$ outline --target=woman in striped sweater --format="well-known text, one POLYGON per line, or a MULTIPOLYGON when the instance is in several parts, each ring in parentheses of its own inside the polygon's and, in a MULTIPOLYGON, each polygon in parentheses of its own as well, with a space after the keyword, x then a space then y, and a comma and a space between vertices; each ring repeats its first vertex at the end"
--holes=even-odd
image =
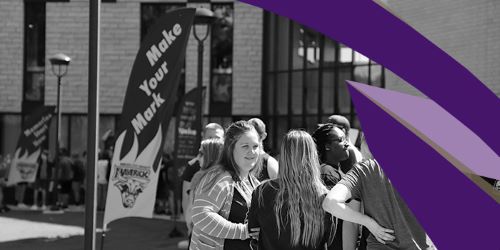
POLYGON ((250 206, 252 192, 259 183, 251 172, 258 162, 260 149, 259 136, 254 127, 245 121, 239 121, 230 125, 227 130, 222 154, 219 163, 202 178, 194 193, 194 199, 192 211, 193 228, 190 249, 224 249, 228 250, 235 249, 250 249, 250 236, 247 225, 247 213, 250 206))

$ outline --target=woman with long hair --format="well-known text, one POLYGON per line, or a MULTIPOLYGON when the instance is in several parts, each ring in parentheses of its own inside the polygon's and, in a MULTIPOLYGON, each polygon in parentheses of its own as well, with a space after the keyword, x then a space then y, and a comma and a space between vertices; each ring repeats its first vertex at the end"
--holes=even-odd
MULTIPOLYGON (((198 157, 200 165, 200 170, 193 177, 191 184, 191 188, 194 192, 198 185, 201 180, 205 175, 218 161, 221 155, 223 148, 224 143, 223 139, 217 138, 213 138, 211 139, 207 139, 202 141, 199 151, 198 157)), ((194 198, 193 194, 191 197, 194 198)))
POLYGON ((194 193, 194 199, 192 211, 193 228, 190 249, 250 249, 250 236, 247 225, 247 215, 251 202, 251 195, 253 191, 260 183, 251 172, 255 167, 259 158, 260 148, 260 143, 258 134, 254 127, 245 121, 239 121, 230 125, 226 133, 222 152, 219 162, 202 177, 194 193))
MULTIPOLYGON (((191 229, 193 227, 191 219, 191 210, 193 205, 194 197, 194 193, 199 184, 201 180, 212 167, 217 163, 222 152, 224 140, 216 137, 211 139, 206 139, 202 141, 200 147, 199 152, 197 158, 200 165, 200 170, 195 173, 191 181, 191 188, 192 192, 190 192, 188 201, 185 210, 185 216, 189 218, 190 224, 188 228, 191 229)), ((191 234, 191 230, 188 230, 190 236, 191 234)))
POLYGON ((274 249, 323 249, 333 236, 335 225, 333 217, 322 211, 321 203, 328 191, 320 179, 319 162, 315 144, 311 136, 306 131, 292 130, 283 138, 279 160, 279 173, 277 178, 264 183, 258 187, 252 196, 252 206, 249 213, 249 228, 260 228, 258 248, 267 250, 274 249))

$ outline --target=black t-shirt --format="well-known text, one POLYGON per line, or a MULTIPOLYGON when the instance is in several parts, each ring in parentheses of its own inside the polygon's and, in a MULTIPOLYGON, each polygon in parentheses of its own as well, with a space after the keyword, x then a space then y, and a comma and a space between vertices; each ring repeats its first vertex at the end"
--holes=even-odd
MULTIPOLYGON (((322 164, 321 167, 321 178, 323 182, 328 189, 330 189, 338 183, 341 179, 341 175, 339 171, 335 168, 330 165, 326 164, 322 164)), ((328 247, 329 250, 333 250, 342 249, 343 244, 342 239, 342 230, 343 220, 338 219, 336 230, 335 237, 332 244, 328 247)))
POLYGON ((286 208, 281 212, 282 220, 285 224, 281 229, 278 236, 278 225, 276 221, 274 207, 279 187, 277 180, 271 180, 262 184, 253 192, 251 206, 248 217, 248 228, 255 228, 259 227, 260 231, 258 245, 259 250, 278 250, 285 249, 302 250, 325 249, 326 244, 335 227, 334 221, 334 217, 325 212, 325 216, 323 221, 324 225, 324 234, 317 248, 302 246, 303 245, 293 246, 291 244, 291 228, 286 218, 287 214, 286 208), (259 204, 259 193, 262 192, 262 202, 259 204))
MULTIPOLYGON (((236 223, 240 223, 245 222, 248 211, 248 207, 244 198, 238 191, 234 190, 233 199, 229 216, 228 221, 236 223)), ((225 239, 224 244, 224 250, 250 250, 250 239, 245 240, 233 239, 225 239)))
POLYGON ((84 162, 80 159, 76 159, 73 163, 72 168, 73 166, 73 171, 74 175, 73 180, 76 181, 83 181, 85 178, 85 171, 84 162))

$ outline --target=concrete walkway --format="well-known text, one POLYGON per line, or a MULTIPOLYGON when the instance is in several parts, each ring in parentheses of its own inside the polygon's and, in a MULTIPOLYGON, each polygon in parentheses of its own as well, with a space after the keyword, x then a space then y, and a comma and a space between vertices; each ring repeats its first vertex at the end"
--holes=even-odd
MULTIPOLYGON (((5 250, 30 250, 34 249, 41 250, 79 250, 83 249, 84 235, 83 237, 84 219, 84 212, 66 212, 62 214, 44 214, 40 211, 19 210, 6 213, 0 214, 0 249, 5 250)), ((109 229, 104 240, 104 250, 111 250, 149 250, 147 249, 177 250, 177 243, 186 237, 181 237, 173 238, 169 237, 170 232, 174 229, 174 226, 185 235, 186 229, 184 222, 179 222, 175 223, 171 220, 163 219, 125 218, 113 222, 108 225, 109 229)), ((97 229, 102 227, 103 212, 99 212, 97 218, 97 229)), ((99 250, 101 245, 101 233, 97 233, 96 238, 96 249, 99 250)))

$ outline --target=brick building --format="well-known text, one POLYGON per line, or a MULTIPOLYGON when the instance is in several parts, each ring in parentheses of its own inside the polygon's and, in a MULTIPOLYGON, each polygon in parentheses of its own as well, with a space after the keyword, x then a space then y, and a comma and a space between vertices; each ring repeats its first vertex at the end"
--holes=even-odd
MULTIPOLYGON (((209 86, 204 107, 204 122, 213 121, 226 125, 232 121, 257 116, 262 117, 268 125, 270 136, 267 142, 269 148, 276 149, 282 136, 289 128, 302 127, 310 130, 330 114, 339 113, 348 117, 355 127, 359 127, 344 81, 350 79, 413 94, 420 94, 392 73, 364 56, 339 43, 289 20, 236 1, 220 0, 202 3, 194 3, 184 0, 103 0, 101 7, 100 134, 116 129, 133 61, 148 27, 165 11, 180 7, 204 7, 213 9, 218 19, 205 46, 203 77, 203 85, 209 86)), ((57 82, 47 58, 61 51, 72 58, 68 74, 63 79, 61 144, 74 153, 86 150, 88 53, 88 0, 1 0, 0 5, 0 155, 12 154, 19 135, 23 117, 36 105, 55 105, 57 82)), ((468 68, 496 94, 500 95, 500 11, 500 3, 492 0, 465 1, 398 1, 386 0, 389 9, 468 68)), ((197 43, 191 35, 186 54, 185 72, 181 84, 181 91, 186 92, 195 87, 197 76, 197 43)), ((54 149, 55 122, 51 124, 50 148, 54 149)), ((170 138, 165 146, 165 151, 172 151, 174 141, 170 138)), ((173 139, 172 125, 167 136, 173 139)))

